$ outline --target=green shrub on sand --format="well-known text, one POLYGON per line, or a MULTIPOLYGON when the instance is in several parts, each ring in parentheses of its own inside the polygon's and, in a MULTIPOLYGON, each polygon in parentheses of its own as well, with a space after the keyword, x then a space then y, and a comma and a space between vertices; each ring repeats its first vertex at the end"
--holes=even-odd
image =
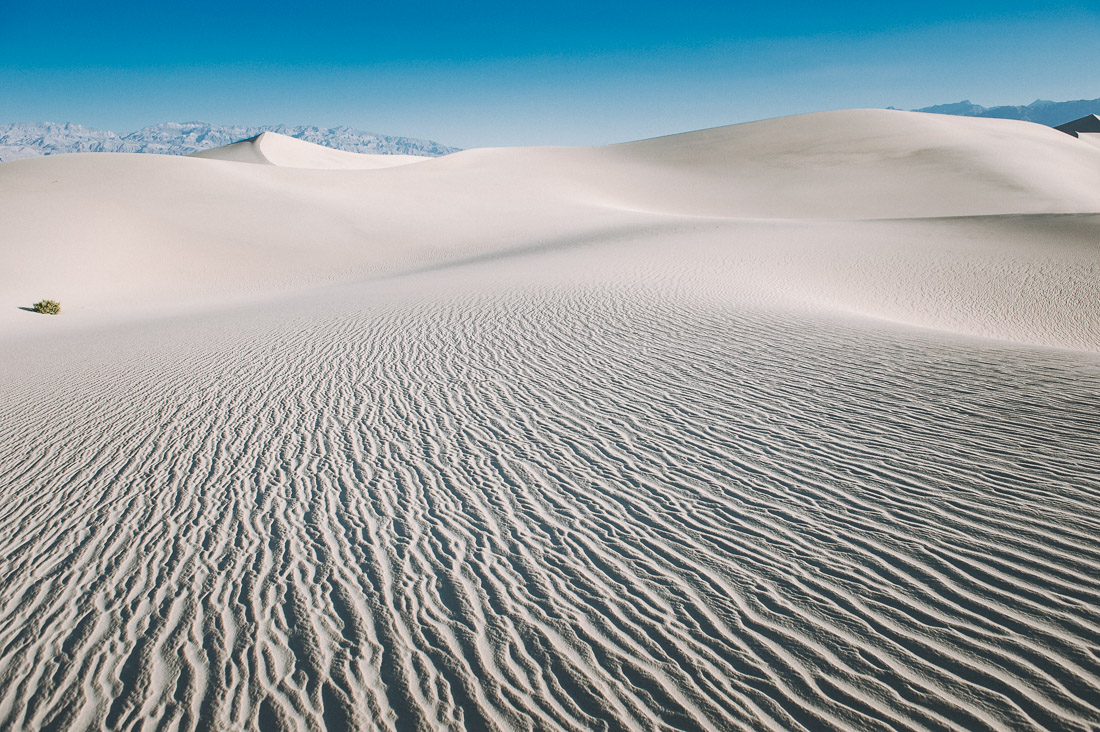
POLYGON ((60 303, 53 300, 43 300, 33 305, 33 311, 38 313, 55 315, 60 313, 60 303))

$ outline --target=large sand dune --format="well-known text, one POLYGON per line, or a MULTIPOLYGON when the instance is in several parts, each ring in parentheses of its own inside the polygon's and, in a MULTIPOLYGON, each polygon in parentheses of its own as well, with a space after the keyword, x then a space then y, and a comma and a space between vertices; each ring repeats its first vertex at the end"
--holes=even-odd
POLYGON ((475 150, 418 162, 339 154, 270 135, 191 158, 101 154, 60 156, 0 164, 0 290, 8 301, 0 317, 0 728, 443 729, 1097 729, 1100 709, 1100 147, 1030 123, 856 110, 781 119, 607 147, 475 150), (63 302, 56 319, 19 309, 45 296, 63 302))

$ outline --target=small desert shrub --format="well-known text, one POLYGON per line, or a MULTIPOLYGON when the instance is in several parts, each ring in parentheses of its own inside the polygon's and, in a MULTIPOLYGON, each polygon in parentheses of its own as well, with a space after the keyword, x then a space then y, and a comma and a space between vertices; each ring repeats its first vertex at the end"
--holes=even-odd
POLYGON ((55 315, 60 313, 60 303, 53 300, 43 300, 33 305, 33 311, 39 313, 55 315))

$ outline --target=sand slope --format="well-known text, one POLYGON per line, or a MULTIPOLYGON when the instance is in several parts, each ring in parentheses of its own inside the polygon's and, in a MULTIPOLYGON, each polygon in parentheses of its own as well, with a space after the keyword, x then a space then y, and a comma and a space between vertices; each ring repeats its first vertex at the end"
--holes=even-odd
POLYGON ((373 169, 393 167, 424 161, 426 157, 406 155, 361 154, 332 149, 276 133, 265 132, 255 137, 222 147, 196 152, 190 157, 198 158, 273 165, 283 167, 313 169, 373 169))
MULTIPOLYGON (((0 168, 6 264, 0 284, 16 305, 49 296, 70 305, 69 314, 96 321, 131 316, 138 301, 142 313, 200 309, 455 260, 572 242, 596 243, 622 237, 686 248, 718 248, 739 265, 730 269, 767 298, 803 301, 913 324, 1091 350, 1100 345, 1095 314, 1080 311, 1097 297, 1096 211, 1100 211, 1100 150, 1061 133, 1026 123, 876 111, 806 115, 603 148, 475 150, 383 170, 325 170, 330 154, 341 168, 349 158, 371 168, 379 157, 336 152, 271 134, 210 153, 228 159, 267 155, 273 165, 236 165, 223 160, 122 155, 72 155, 9 163, 0 168), (816 233, 825 218, 828 244, 816 233), (935 226, 929 219, 958 218, 935 226)), ((0 329, 37 333, 43 325, 12 307, 0 313, 0 329)))
POLYGON ((0 323, 0 728, 351 729, 1092 729, 1100 718, 1100 288, 1100 148, 1028 123, 855 110, 775 120, 602 148, 479 150, 383 169, 268 137, 220 150, 218 159, 80 154, 0 164, 0 291, 12 300, 0 323), (50 319, 17 309, 47 295, 63 301, 64 316, 50 319))

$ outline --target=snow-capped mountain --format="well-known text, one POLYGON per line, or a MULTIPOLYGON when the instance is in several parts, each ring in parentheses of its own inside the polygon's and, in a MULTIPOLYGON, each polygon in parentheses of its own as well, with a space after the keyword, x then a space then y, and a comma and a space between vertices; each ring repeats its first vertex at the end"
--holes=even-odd
POLYGON ((43 122, 0 125, 0 162, 51 154, 81 152, 131 152, 176 155, 184 155, 207 149, 226 145, 270 131, 329 147, 350 152, 384 154, 405 154, 435 157, 459 150, 430 140, 381 135, 343 127, 327 129, 313 126, 294 127, 283 125, 264 127, 227 126, 199 122, 158 124, 124 135, 70 123, 43 122))
POLYGON ((61 152, 92 152, 110 150, 117 150, 122 141, 118 135, 112 132, 87 128, 77 124, 44 122, 45 123, 19 123, 0 126, 0 161, 5 161, 61 152))

